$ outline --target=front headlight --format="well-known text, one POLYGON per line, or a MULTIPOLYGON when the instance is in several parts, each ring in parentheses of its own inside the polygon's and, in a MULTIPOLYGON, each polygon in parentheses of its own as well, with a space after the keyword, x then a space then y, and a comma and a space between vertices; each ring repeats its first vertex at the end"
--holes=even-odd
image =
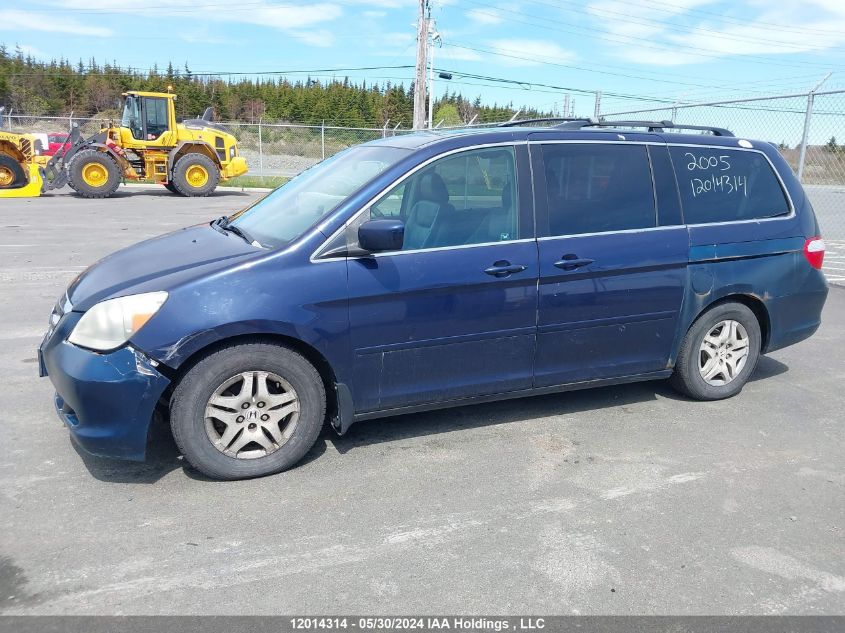
POLYGON ((161 291, 121 297, 100 302, 84 313, 68 338, 68 341, 76 345, 100 351, 111 350, 122 345, 143 327, 146 323, 160 308, 167 298, 168 293, 161 291))

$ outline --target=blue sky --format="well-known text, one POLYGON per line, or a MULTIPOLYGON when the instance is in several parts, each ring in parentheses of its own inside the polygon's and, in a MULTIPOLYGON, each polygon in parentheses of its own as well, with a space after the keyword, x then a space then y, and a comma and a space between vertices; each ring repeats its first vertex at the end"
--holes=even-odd
MULTIPOLYGON (((537 86, 506 85, 465 77, 462 73, 604 92, 603 111, 610 112, 652 105, 632 97, 662 101, 697 101, 807 90, 833 70, 826 87, 845 87, 845 1, 841 0, 716 0, 594 0, 586 3, 572 0, 433 0, 433 12, 443 44, 435 53, 435 66, 458 72, 447 86, 472 98, 562 109, 565 91, 537 86)), ((414 0, 322 0, 318 2, 257 0, 151 0, 141 4, 120 0, 33 0, 2 9, 0 40, 40 58, 96 59, 141 68, 189 63, 193 72, 251 72, 368 66, 392 66, 414 64, 416 4, 414 0)), ((338 73, 356 80, 410 82, 411 68, 338 73)), ((573 91, 575 114, 593 114, 593 96, 573 91)), ((448 82, 439 81, 436 90, 443 90, 448 82)))

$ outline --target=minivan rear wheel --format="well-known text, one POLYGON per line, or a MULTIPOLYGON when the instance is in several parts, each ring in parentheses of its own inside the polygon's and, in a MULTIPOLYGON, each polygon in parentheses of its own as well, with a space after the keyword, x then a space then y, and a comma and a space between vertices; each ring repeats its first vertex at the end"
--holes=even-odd
POLYGON ((226 347, 204 358, 189 370, 175 388, 171 402, 171 426, 176 443, 190 464, 205 475, 217 479, 243 479, 271 474, 291 468, 310 450, 319 435, 325 416, 325 390, 319 373, 303 356, 285 346, 263 343, 252 343, 226 347))
POLYGON ((701 400, 717 400, 733 396, 741 390, 753 372, 759 359, 761 344, 761 332, 759 323, 753 311, 743 304, 736 302, 726 302, 714 306, 699 317, 690 328, 682 344, 670 382, 675 389, 690 397, 701 400))

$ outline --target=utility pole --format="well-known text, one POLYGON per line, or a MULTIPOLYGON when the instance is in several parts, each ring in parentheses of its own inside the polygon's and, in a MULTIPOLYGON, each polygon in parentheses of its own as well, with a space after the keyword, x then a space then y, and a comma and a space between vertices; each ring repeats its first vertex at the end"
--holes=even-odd
POLYGON ((570 97, 569 93, 564 94, 563 111, 563 117, 566 118, 570 117, 570 97))
POLYGON ((426 79, 428 36, 428 21, 426 15, 429 0, 419 0, 419 11, 417 29, 417 48, 416 69, 414 91, 413 130, 419 130, 425 128, 426 114, 426 79))
POLYGON ((429 5, 428 24, 428 63, 429 67, 428 100, 428 128, 431 129, 433 121, 434 95, 434 48, 435 42, 439 44, 441 40, 439 34, 436 30, 435 22, 430 16, 430 7, 429 5))
POLYGON ((594 116, 595 119, 599 119, 601 111, 601 102, 602 92, 598 90, 595 95, 594 116))

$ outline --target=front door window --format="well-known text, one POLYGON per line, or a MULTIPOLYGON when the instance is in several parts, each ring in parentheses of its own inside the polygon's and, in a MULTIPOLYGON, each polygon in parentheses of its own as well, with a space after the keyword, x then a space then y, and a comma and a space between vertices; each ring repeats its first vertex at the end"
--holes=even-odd
POLYGON ((405 238, 403 250, 413 250, 512 241, 518 238, 518 213, 515 164, 513 148, 509 146, 479 149, 445 157, 422 169, 398 185, 371 208, 370 219, 392 217, 402 219, 405 224, 405 238))

